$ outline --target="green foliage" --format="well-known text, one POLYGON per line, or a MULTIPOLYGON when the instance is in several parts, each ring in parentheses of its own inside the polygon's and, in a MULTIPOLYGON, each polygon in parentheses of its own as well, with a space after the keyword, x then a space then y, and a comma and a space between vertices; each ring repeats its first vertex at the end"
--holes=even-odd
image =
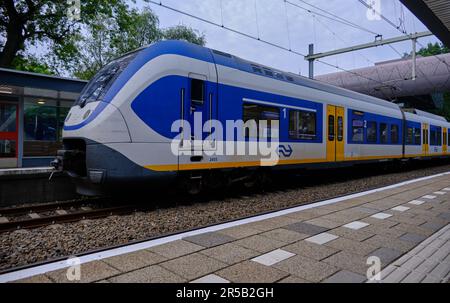
POLYGON ((199 32, 188 27, 181 25, 180 25, 166 29, 162 31, 163 37, 164 39, 171 40, 182 40, 190 42, 196 44, 204 46, 206 44, 206 40, 204 34, 200 34, 199 32))
POLYGON ((140 11, 129 7, 130 2, 135 3, 135 0, 81 0, 80 20, 72 20, 68 15, 69 4, 67 0, 0 0, 0 67, 7 67, 46 73, 67 74, 84 79, 90 79, 102 67, 110 61, 130 51, 163 39, 178 39, 205 45, 205 36, 192 29, 181 25, 167 29, 160 29, 158 18, 151 9, 147 7, 140 11), (33 52, 37 48, 41 49, 38 53, 33 52), (46 50, 44 55, 41 50, 46 50))
POLYGON ((31 56, 27 57, 22 57, 24 56, 20 55, 16 57, 15 57, 12 63, 14 69, 24 71, 37 73, 50 75, 54 73, 53 72, 50 67, 46 64, 41 62, 36 58, 31 56))
POLYGON ((445 46, 444 45, 439 43, 435 43, 435 44, 430 43, 427 45, 428 46, 421 49, 417 52, 417 54, 424 57, 438 55, 448 53, 450 53, 450 49, 445 46))
POLYGON ((172 39, 183 40, 202 45, 206 43, 204 35, 200 34, 196 31, 188 27, 180 25, 169 29, 160 29, 158 18, 151 9, 147 7, 140 11, 133 9, 122 9, 112 16, 104 15, 99 15, 86 26, 83 36, 78 36, 75 44, 78 52, 75 56, 68 56, 71 58, 76 58, 76 61, 64 60, 67 64, 65 68, 70 71, 72 75, 78 78, 89 80, 106 64, 116 58, 124 54, 139 48, 153 43, 163 39, 172 39))

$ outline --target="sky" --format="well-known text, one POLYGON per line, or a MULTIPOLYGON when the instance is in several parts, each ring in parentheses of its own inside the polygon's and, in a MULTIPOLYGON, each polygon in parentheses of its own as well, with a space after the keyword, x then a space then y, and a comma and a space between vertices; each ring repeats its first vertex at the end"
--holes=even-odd
MULTIPOLYGON (((368 9, 357 0, 277 0, 160 0, 163 4, 179 10, 214 22, 247 34, 304 54, 308 53, 308 45, 313 42, 317 53, 374 41, 375 34, 340 23, 296 7, 300 6, 325 15, 324 13, 308 5, 310 4, 329 12, 386 38, 404 35, 387 22, 368 17, 368 9)), ((142 0, 137 0, 135 5, 130 0, 130 6, 141 8, 148 5, 158 16, 162 28, 183 24, 198 30, 205 35, 208 47, 227 52, 245 59, 278 69, 308 76, 308 62, 301 56, 237 34, 153 4, 149 4, 142 0)), ((370 66, 377 62, 399 59, 401 54, 412 51, 410 40, 392 45, 394 49, 388 46, 379 47, 325 58, 322 60, 347 70, 370 66)), ((397 25, 404 19, 403 26, 409 34, 429 30, 397 0, 380 0, 380 13, 397 25)), ((316 62, 315 67, 315 75, 331 73, 339 70, 316 62)), ((424 45, 440 41, 433 36, 419 39, 420 44, 424 45)))

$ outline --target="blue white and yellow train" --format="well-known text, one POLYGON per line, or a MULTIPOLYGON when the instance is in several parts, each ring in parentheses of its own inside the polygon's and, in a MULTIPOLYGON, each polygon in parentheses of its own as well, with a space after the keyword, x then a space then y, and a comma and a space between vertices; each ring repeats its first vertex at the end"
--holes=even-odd
POLYGON ((215 186, 224 182, 245 181, 277 169, 296 169, 315 166, 328 167, 374 162, 450 156, 448 149, 450 124, 444 118, 421 111, 407 111, 392 103, 250 62, 229 54, 180 41, 163 41, 138 50, 109 63, 87 85, 70 111, 65 122, 63 135, 64 149, 58 152, 54 165, 70 174, 79 184, 79 192, 87 194, 98 188, 113 186, 126 182, 153 182, 177 180, 194 189, 204 186, 215 186), (259 156, 241 155, 208 155, 204 153, 200 156, 173 154, 171 144, 177 133, 172 132, 172 123, 177 120, 191 121, 196 113, 206 120, 277 120, 279 124, 280 160, 276 166, 262 168, 259 156))

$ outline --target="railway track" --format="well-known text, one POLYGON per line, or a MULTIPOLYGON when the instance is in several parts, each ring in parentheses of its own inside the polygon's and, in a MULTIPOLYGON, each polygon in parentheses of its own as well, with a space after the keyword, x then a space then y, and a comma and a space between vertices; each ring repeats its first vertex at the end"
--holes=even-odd
POLYGON ((0 233, 21 229, 27 229, 41 227, 54 224, 74 222, 87 219, 96 219, 116 215, 122 215, 131 213, 137 210, 136 205, 130 205, 110 206, 93 209, 92 207, 86 206, 87 200, 78 200, 76 201, 71 201, 16 207, 0 208, 0 233))

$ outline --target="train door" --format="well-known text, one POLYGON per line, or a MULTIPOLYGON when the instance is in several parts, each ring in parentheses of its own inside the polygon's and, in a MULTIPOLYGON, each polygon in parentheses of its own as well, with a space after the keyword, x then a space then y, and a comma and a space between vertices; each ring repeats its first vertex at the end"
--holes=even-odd
POLYGON ((448 145, 447 138, 448 140, 447 133, 448 132, 447 128, 443 128, 443 153, 446 154, 448 149, 448 145))
MULTIPOLYGON (((189 85, 188 94, 186 99, 187 121, 190 125, 191 132, 190 137, 190 146, 195 155, 201 155, 205 149, 210 149, 214 146, 212 140, 205 141, 205 139, 210 137, 210 132, 203 132, 204 128, 208 125, 211 127, 212 120, 216 118, 214 113, 216 112, 216 83, 208 81, 208 77, 203 75, 191 74, 189 78, 189 85)), ((202 162, 202 157, 193 157, 190 159, 195 159, 195 162, 202 162)))
POLYGON ((12 103, 0 102, 0 168, 12 168, 17 167, 18 163, 18 106, 12 103))
POLYGON ((344 129, 345 121, 345 112, 344 108, 331 105, 327 105, 327 110, 327 161, 331 162, 340 161, 344 161, 345 139, 344 129))
POLYGON ((423 132, 422 136, 423 138, 422 151, 424 156, 427 156, 429 152, 429 125, 425 123, 423 125, 423 132))

